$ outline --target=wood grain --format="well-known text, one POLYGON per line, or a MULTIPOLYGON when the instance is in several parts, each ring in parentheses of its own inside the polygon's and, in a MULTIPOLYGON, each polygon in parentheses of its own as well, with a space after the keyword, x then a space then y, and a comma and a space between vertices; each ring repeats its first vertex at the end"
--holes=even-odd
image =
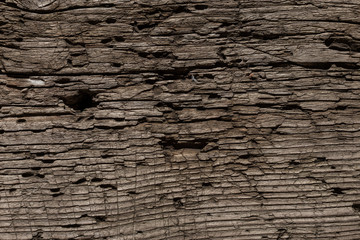
POLYGON ((223 1, 190 0, 120 0, 63 0, 0 0, 0 207, 0 239, 105 239, 109 240, 160 239, 277 239, 360 239, 360 70, 360 3, 356 0, 298 0, 229 0, 223 1))

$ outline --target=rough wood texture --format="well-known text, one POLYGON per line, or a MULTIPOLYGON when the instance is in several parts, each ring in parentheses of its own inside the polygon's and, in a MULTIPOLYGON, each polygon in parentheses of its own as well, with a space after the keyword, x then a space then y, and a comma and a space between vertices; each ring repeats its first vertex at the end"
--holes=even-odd
POLYGON ((166 0, 0 0, 0 164, 0 239, 172 239, 278 239, 360 239, 360 63, 360 4, 358 0, 225 0, 166 0))

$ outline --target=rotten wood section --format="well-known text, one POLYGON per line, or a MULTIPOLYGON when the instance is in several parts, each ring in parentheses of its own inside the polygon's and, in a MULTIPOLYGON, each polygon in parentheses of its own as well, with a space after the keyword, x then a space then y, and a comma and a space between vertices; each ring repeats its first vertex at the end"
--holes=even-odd
POLYGON ((244 239, 359 239, 360 233, 360 63, 360 4, 358 0, 270 0, 212 0, 150 0, 45 0, 0 0, 0 239, 143 239, 244 239))

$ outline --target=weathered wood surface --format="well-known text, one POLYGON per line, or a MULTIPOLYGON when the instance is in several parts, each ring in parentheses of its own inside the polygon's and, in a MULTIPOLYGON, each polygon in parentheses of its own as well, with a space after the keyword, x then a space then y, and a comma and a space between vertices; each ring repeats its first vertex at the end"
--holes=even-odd
POLYGON ((0 164, 0 239, 237 239, 360 239, 360 63, 360 2, 356 0, 237 0, 190 1, 176 0, 105 0, 0 0, 0 7, 0 164))

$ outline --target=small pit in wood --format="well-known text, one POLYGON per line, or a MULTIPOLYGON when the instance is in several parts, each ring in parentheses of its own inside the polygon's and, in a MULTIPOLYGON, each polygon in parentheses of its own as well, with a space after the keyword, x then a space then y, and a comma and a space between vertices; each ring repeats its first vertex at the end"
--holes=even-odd
POLYGON ((19 119, 18 118, 17 123, 22 123, 26 122, 26 119, 19 119))
POLYGON ((105 44, 111 42, 112 40, 112 38, 104 38, 106 39, 102 39, 101 42, 101 43, 105 44))
POLYGON ((115 23, 117 20, 114 18, 107 18, 106 21, 106 23, 111 24, 115 23))
POLYGON ((183 201, 182 203, 182 198, 178 197, 174 197, 176 198, 173 198, 173 201, 175 208, 180 208, 184 206, 183 201))
POLYGON ((332 192, 336 194, 344 194, 343 190, 345 190, 337 187, 334 188, 332 188, 332 192))
POLYGON ((209 182, 203 182, 202 185, 202 187, 212 187, 212 184, 209 182))
POLYGON ((115 186, 111 184, 102 184, 101 183, 100 188, 110 188, 114 190, 118 189, 115 187, 117 186, 115 186))
POLYGON ((204 10, 208 8, 208 6, 206 5, 195 5, 195 9, 198 10, 204 10))
POLYGON ((30 177, 34 175, 34 173, 30 172, 26 172, 22 174, 22 177, 27 178, 25 177, 30 177))
POLYGON ((72 183, 74 184, 80 184, 85 182, 86 180, 86 178, 82 178, 74 182, 72 183))
POLYGON ((160 143, 163 147, 165 149, 182 149, 186 148, 193 149, 202 149, 211 141, 207 139, 199 139, 191 141, 180 141, 173 138, 164 137, 166 138, 162 138, 162 140, 160 143))
POLYGON ((356 211, 360 212, 360 203, 353 203, 352 208, 356 211))
POLYGON ((76 94, 60 97, 66 105, 75 110, 78 110, 83 111, 88 108, 95 107, 97 106, 97 103, 94 102, 93 98, 95 95, 94 93, 88 90, 78 90, 76 93, 76 94))
POLYGON ((100 182, 104 180, 101 178, 93 177, 95 178, 91 179, 91 182, 100 182))

